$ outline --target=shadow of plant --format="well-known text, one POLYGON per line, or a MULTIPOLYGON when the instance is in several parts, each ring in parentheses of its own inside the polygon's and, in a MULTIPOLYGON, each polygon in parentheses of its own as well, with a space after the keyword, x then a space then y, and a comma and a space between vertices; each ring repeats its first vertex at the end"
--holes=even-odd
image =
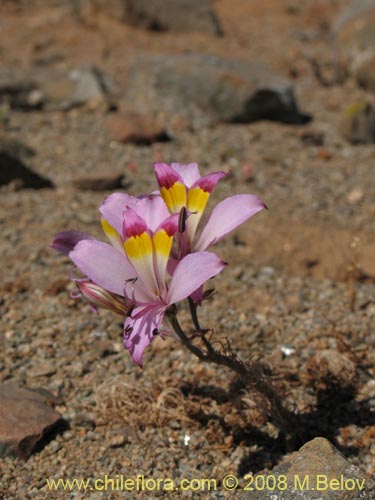
MULTIPOLYGON (((295 432, 291 435, 287 436, 280 432, 278 436, 274 437, 250 424, 245 423, 241 425, 229 425, 221 415, 201 410, 188 415, 204 428, 213 419, 219 424, 224 434, 233 436, 233 446, 238 446, 245 442, 248 447, 256 446, 257 450, 252 452, 242 459, 238 467, 238 474, 243 475, 250 472, 255 473, 265 469, 270 469, 276 465, 286 453, 296 451, 303 445, 316 437, 324 437, 334 444, 345 457, 356 456, 360 450, 359 446, 342 445, 338 442, 337 437, 341 429, 352 424, 363 429, 367 426, 375 426, 375 413, 368 400, 356 401, 356 397, 358 389, 354 384, 341 385, 336 382, 331 383, 327 382, 325 387, 316 391, 316 404, 311 410, 295 415, 295 432)), ((234 401, 239 394, 232 390, 228 391, 221 388, 210 385, 200 387, 185 385, 181 390, 187 396, 192 396, 204 398, 209 397, 215 400, 219 405, 234 401)), ((234 383, 233 387, 237 386, 238 391, 238 384, 234 383)))

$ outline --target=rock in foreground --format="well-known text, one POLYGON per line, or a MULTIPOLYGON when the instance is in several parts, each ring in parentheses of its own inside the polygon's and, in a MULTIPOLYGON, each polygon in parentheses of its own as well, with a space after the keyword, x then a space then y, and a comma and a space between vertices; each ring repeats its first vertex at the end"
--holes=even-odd
MULTIPOLYGON (((291 454, 286 459, 273 469, 270 475, 280 487, 276 487, 268 490, 256 491, 238 496, 242 500, 246 499, 263 500, 367 500, 371 498, 366 491, 370 486, 370 479, 362 477, 357 467, 351 465, 329 441, 323 438, 317 438, 307 443, 297 452, 291 454)), ((274 481, 270 481, 270 486, 274 481)))
POLYGON ((11 455, 26 459, 30 456, 36 446, 48 431, 52 430, 61 420, 61 415, 54 410, 50 405, 51 401, 45 394, 30 389, 18 387, 12 384, 0 385, 0 457, 11 455))

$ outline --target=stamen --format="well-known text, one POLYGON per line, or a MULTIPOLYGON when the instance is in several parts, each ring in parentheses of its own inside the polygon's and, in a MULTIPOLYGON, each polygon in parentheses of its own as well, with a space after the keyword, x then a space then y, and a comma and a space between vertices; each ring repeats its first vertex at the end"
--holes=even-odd
POLYGON ((124 336, 129 337, 133 330, 133 326, 132 328, 129 324, 125 329, 124 332, 124 336))
POLYGON ((179 232, 182 233, 185 231, 186 227, 187 211, 185 207, 182 207, 180 211, 179 216, 178 224, 179 232))

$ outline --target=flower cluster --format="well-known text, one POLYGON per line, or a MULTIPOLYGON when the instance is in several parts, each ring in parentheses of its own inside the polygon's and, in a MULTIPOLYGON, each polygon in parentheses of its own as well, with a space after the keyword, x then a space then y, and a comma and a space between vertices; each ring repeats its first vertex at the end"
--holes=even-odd
POLYGON ((148 195, 137 197, 122 193, 114 193, 106 198, 100 208, 102 227, 110 244, 99 241, 87 234, 76 231, 65 231, 57 234, 51 246, 69 257, 85 277, 76 281, 79 294, 85 297, 93 308, 104 307, 124 316, 124 344, 137 364, 142 367, 142 356, 145 349, 157 335, 164 336, 170 333, 167 322, 163 321, 167 308, 189 297, 198 304, 202 301, 204 283, 222 271, 226 265, 218 256, 206 250, 250 217, 264 208, 264 203, 256 196, 247 194, 233 195, 215 206, 203 228, 198 232, 199 223, 210 195, 216 185, 226 174, 222 172, 215 172, 202 177, 199 172, 197 164, 155 163, 154 168, 160 191, 148 195))

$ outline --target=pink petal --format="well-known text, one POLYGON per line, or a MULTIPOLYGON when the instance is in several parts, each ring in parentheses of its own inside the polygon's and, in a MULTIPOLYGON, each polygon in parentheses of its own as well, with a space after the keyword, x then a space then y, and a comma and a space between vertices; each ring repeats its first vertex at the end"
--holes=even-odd
POLYGON ((154 266, 154 252, 153 248, 152 237, 144 220, 131 208, 127 208, 124 213, 124 230, 123 230, 125 241, 124 246, 125 252, 138 277, 142 282, 150 297, 156 297, 159 291, 159 286, 154 266))
POLYGON ((219 181, 228 174, 224 172, 220 171, 218 172, 211 173, 203 177, 196 181, 192 187, 192 188, 197 187, 201 188, 204 191, 211 193, 219 181))
POLYGON ((167 217, 160 223, 155 232, 161 229, 162 229, 170 236, 174 236, 178 230, 179 228, 179 218, 180 218, 179 214, 175 214, 169 215, 168 211, 167 217))
POLYGON ((151 231, 155 231, 156 229, 164 220, 168 218, 170 214, 168 209, 164 201, 160 195, 151 195, 145 197, 139 198, 133 208, 136 211, 138 215, 142 217, 151 231))
POLYGON ((128 280, 135 278, 135 272, 125 255, 120 252, 110 245, 96 240, 84 240, 79 242, 68 255, 81 272, 87 276, 91 281, 109 291, 119 295, 124 296, 124 288, 128 280))
POLYGON ((69 230, 67 231, 63 231, 57 234, 52 242, 49 246, 54 249, 68 256, 70 251, 71 252, 79 241, 86 240, 95 240, 92 236, 85 233, 73 230, 69 230))
POLYGON ((165 306, 156 305, 154 308, 148 308, 136 307, 133 311, 131 316, 126 319, 124 326, 124 346, 129 351, 134 362, 142 368, 142 358, 145 348, 149 346, 158 333, 165 311, 165 306), (142 308, 144 312, 142 315, 142 308))
POLYGON ((123 216, 126 208, 133 208, 139 216, 143 218, 152 231, 165 219, 169 216, 169 212, 161 196, 157 194, 141 197, 136 197, 128 195, 124 193, 114 193, 106 198, 104 202, 99 209, 105 220, 122 236, 123 224, 123 216))
POLYGON ((215 276, 222 271, 226 264, 215 254, 208 252, 197 252, 186 256, 178 264, 173 274, 170 284, 168 294, 168 303, 171 304, 178 302, 189 296, 209 279, 215 276))
POLYGON ((249 218, 266 207, 263 201, 258 197, 254 195, 240 194, 225 199, 214 208, 204 228, 203 229, 197 242, 194 246, 195 251, 205 250, 210 246, 214 244, 249 218))
POLYGON ((154 169, 155 173, 159 186, 168 189, 172 187, 176 182, 181 182, 183 185, 183 179, 169 164, 165 163, 154 163, 154 169))
POLYGON ((137 212, 132 208, 128 208, 124 210, 123 229, 122 233, 125 239, 134 236, 138 236, 146 232, 148 232, 148 228, 146 223, 143 218, 139 216, 137 212))
POLYGON ((129 195, 124 193, 113 193, 105 199, 103 204, 99 207, 99 211, 107 222, 122 236, 123 224, 123 212, 127 206, 134 207, 138 201, 138 198, 129 195))
POLYGON ((201 178, 198 167, 197 163, 184 164, 176 163, 170 163, 173 170, 179 174, 182 180, 186 187, 190 188, 193 184, 201 178))

